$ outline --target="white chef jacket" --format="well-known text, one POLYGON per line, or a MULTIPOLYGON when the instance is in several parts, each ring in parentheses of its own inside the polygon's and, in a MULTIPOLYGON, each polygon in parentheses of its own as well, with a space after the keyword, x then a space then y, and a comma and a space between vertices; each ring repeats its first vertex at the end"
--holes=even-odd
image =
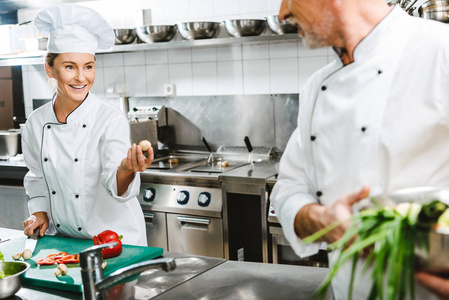
MULTIPOLYGON (((449 25, 407 15, 398 5, 357 45, 354 52, 354 62, 345 66, 339 58, 317 72, 309 79, 300 93, 300 105, 297 128, 292 135, 281 159, 279 175, 271 196, 271 200, 286 237, 297 254, 301 257, 313 255, 320 249, 321 244, 304 245, 294 232, 294 220, 297 213, 303 206, 312 203, 329 205, 345 194, 359 191, 365 185, 370 185, 372 195, 401 188, 420 186, 449 186, 449 38, 449 25)), ((347 280, 340 292, 336 291, 336 299, 347 299, 347 280)), ((366 298, 367 287, 360 295, 354 294, 354 299, 366 298)))
POLYGON ((105 230, 112 230, 123 236, 122 243, 127 244, 147 246, 145 224, 142 209, 136 197, 140 188, 140 176, 138 172, 128 189, 122 196, 118 196, 116 174, 122 159, 126 157, 130 144, 129 125, 125 116, 119 109, 104 102, 89 93, 81 105, 68 115, 66 123, 62 123, 57 120, 53 107, 56 96, 52 101, 32 112, 25 125, 22 140, 24 160, 29 170, 24 179, 24 185, 30 198, 28 205, 31 214, 41 211, 47 212, 51 221, 50 233, 55 230, 60 234, 76 238, 89 239, 105 230))

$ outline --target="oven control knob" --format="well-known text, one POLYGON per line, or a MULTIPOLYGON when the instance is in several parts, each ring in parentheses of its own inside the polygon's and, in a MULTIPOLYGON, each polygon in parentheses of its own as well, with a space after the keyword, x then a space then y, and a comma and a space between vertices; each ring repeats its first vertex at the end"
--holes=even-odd
POLYGON ((177 197, 177 200, 178 204, 184 205, 188 203, 189 199, 189 192, 187 191, 180 191, 177 197))
POLYGON ((199 194, 198 199, 198 205, 204 207, 208 206, 209 205, 211 200, 211 196, 210 193, 206 192, 203 192, 199 194))
POLYGON ((151 202, 155 199, 156 193, 156 192, 154 188, 145 188, 144 192, 143 199, 145 202, 151 202))

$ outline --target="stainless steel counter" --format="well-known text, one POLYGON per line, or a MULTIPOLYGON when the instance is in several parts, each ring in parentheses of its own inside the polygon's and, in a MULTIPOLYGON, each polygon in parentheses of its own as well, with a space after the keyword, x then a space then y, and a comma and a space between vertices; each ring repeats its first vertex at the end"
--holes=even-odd
MULTIPOLYGON (((153 299, 271 299, 313 299, 313 293, 328 273, 328 269, 311 267, 231 261, 192 255, 187 257, 203 259, 209 262, 204 271, 200 271, 181 283, 176 284, 158 295, 153 299)), ((121 290, 121 299, 148 299, 154 292, 154 288, 160 281, 155 273, 144 273, 137 279, 126 283, 121 290)), ((82 299, 82 295, 78 293, 36 287, 27 285, 22 287, 13 299, 25 299, 30 300, 39 299, 82 299)), ((24 233, 20 231, 0 228, 0 238, 12 237, 24 233)), ((165 253, 163 257, 186 257, 185 254, 165 253)), ((178 267, 185 272, 189 269, 188 265, 178 267)), ((176 270, 171 273, 166 273, 168 279, 176 274, 176 270)))
POLYGON ((319 285, 328 273, 328 269, 321 268, 248 262, 228 261, 190 280, 155 298, 159 300, 166 299, 182 299, 186 300, 193 299, 274 299, 280 300, 301 299, 314 299, 313 295, 319 285))

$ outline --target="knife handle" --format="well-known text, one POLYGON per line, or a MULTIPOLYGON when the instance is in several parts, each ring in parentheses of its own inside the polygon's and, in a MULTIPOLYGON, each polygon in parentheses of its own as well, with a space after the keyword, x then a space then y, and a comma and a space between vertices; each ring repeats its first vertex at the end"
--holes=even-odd
POLYGON ((245 136, 244 141, 249 152, 253 152, 253 148, 250 141, 248 136, 245 136))
POLYGON ((212 153, 211 147, 210 147, 208 143, 204 137, 201 138, 201 139, 204 144, 209 152, 212 153))

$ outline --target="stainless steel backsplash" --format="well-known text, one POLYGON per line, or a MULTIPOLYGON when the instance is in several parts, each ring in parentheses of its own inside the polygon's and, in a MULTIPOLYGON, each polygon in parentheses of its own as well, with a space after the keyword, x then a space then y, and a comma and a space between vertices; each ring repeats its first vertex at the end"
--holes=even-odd
POLYGON ((280 94, 278 95, 252 95, 230 96, 191 96, 169 97, 133 97, 128 100, 130 109, 137 106, 165 106, 171 108, 168 114, 168 120, 169 126, 160 140, 165 141, 165 146, 171 149, 206 150, 200 138, 204 136, 214 152, 220 145, 233 146, 245 146, 244 137, 249 137, 253 147, 274 147, 277 153, 283 152, 290 136, 296 127, 299 103, 298 94, 280 94))

